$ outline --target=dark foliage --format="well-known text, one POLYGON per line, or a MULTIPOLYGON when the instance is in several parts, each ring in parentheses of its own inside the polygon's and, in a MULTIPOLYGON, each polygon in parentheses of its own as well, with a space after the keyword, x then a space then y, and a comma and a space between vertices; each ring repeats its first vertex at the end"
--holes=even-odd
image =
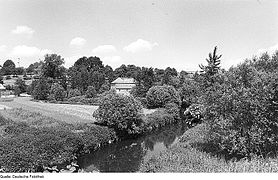
POLYGON ((96 118, 99 123, 104 124, 115 129, 115 130, 124 131, 128 133, 129 134, 138 134, 141 132, 143 124, 141 117, 142 113, 142 105, 131 96, 127 96, 119 94, 108 94, 102 98, 98 110, 95 111, 93 116, 96 118))
POLYGON ((169 86, 163 85, 165 86, 155 86, 149 89, 149 90, 146 96, 148 104, 148 107, 153 108, 159 108, 163 107, 168 103, 176 103, 179 107, 181 103, 180 97, 178 93, 173 86, 169 86))

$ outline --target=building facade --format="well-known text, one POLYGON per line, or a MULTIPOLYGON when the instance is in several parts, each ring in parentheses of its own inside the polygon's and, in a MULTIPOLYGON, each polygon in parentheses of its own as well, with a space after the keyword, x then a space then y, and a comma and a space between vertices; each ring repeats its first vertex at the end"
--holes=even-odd
POLYGON ((118 78, 111 83, 111 89, 115 89, 117 93, 128 94, 129 94, 131 89, 136 86, 136 80, 135 82, 134 78, 119 78, 121 77, 118 78))

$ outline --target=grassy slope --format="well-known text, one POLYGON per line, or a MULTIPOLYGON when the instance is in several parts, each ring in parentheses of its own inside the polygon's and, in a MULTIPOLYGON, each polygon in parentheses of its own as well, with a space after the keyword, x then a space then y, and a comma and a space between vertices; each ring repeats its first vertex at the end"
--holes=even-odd
POLYGON ((272 158, 264 159, 255 157, 250 161, 245 159, 238 161, 229 161, 227 162, 222 158, 214 156, 212 154, 215 149, 206 142, 205 138, 208 134, 207 133, 208 131, 204 123, 197 126, 189 130, 183 135, 178 144, 157 155, 145 158, 144 162, 142 163, 140 171, 143 172, 278 172, 278 158, 272 158), (205 149, 205 152, 200 149, 205 149))
POLYGON ((14 101, 8 102, 0 102, 0 105, 4 105, 13 108, 20 108, 24 109, 28 111, 38 112, 46 116, 47 116, 51 117, 60 121, 63 121, 67 123, 88 123, 93 122, 96 120, 92 117, 92 113, 97 109, 97 106, 81 105, 59 104, 46 103, 42 102, 38 102, 30 101, 31 97, 22 97, 18 98, 15 98, 14 101))
POLYGON ((7 172, 15 172, 38 171, 38 167, 55 165, 70 161, 76 156, 81 153, 85 153, 89 151, 94 150, 112 141, 118 140, 114 131, 106 127, 102 127, 89 123, 78 123, 70 124, 62 121, 58 121, 51 117, 45 116, 40 113, 28 111, 19 107, 19 109, 6 110, 6 117, 0 116, 0 169, 2 168, 7 172))

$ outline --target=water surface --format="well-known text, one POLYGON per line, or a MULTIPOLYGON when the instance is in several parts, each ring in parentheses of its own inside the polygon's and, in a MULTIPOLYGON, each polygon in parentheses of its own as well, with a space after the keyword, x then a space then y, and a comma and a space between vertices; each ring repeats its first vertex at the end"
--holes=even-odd
POLYGON ((78 163, 83 170, 87 172, 99 171, 102 172, 135 172, 139 170, 141 162, 145 159, 144 158, 152 155, 157 154, 166 149, 172 146, 177 142, 179 137, 188 129, 185 123, 180 122, 165 127, 160 130, 156 131, 152 133, 139 138, 138 139, 126 140, 119 142, 114 143, 104 147, 92 153, 83 156, 78 159, 78 163))

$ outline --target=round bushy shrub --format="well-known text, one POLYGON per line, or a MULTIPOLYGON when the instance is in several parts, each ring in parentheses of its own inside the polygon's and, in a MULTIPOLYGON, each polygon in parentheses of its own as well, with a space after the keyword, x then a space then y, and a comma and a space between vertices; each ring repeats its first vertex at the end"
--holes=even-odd
POLYGON ((174 103, 180 106, 181 102, 180 97, 178 93, 173 86, 169 86, 166 85, 162 86, 155 86, 149 89, 146 96, 149 109, 150 108, 158 108, 163 107, 168 103, 174 103))
POLYGON ((81 96, 81 92, 77 89, 70 89, 68 92, 67 98, 73 98, 71 97, 81 96))
POLYGON ((178 105, 174 103, 168 103, 165 105, 165 109, 167 113, 171 115, 176 119, 180 119, 180 110, 178 105))
POLYGON ((59 84, 58 83, 54 83, 51 87, 50 91, 50 95, 49 96, 51 100, 62 101, 63 101, 66 95, 64 88, 59 84))
POLYGON ((143 126, 143 122, 141 117, 142 113, 142 107, 141 103, 136 100, 131 96, 127 96, 120 94, 116 94, 110 93, 103 97, 100 103, 99 108, 95 111, 93 115, 99 123, 104 124, 117 130, 123 131, 128 133, 129 134, 137 134, 141 132, 143 126))
POLYGON ((86 98, 92 98, 96 96, 97 94, 97 92, 94 86, 88 86, 87 90, 85 96, 86 94, 86 98))

